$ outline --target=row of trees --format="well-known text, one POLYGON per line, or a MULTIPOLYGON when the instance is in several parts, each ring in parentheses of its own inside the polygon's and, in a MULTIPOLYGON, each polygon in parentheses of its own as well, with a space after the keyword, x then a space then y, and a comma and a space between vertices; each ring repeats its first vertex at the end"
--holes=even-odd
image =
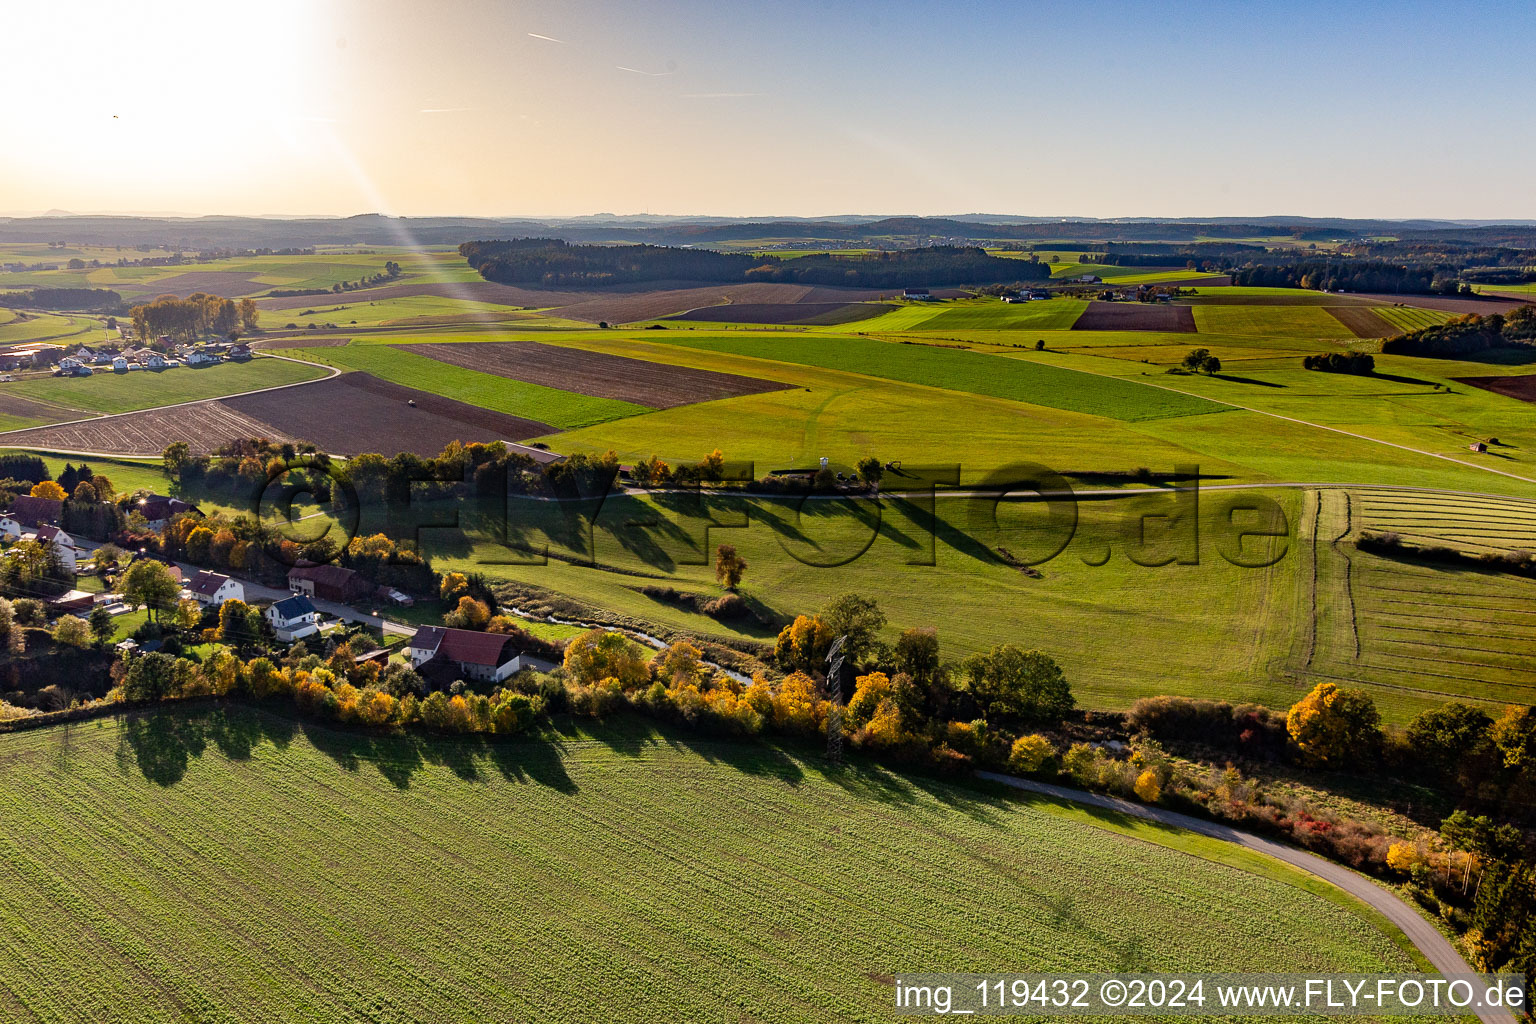
POLYGON ((1471 288, 1458 280, 1456 267, 1396 263, 1378 260, 1333 258, 1329 259, 1312 259, 1275 265, 1251 265, 1238 268, 1232 273, 1233 285, 1300 288, 1333 292, 1368 292, 1402 294, 1471 294, 1471 288))

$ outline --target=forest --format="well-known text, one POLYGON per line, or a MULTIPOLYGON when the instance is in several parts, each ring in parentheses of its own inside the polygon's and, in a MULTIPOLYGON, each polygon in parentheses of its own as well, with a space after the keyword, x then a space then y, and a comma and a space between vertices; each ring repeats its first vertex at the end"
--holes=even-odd
POLYGON ((775 257, 723 253, 710 250, 648 245, 617 246, 571 245, 555 238, 465 242, 459 251, 485 279, 499 283, 555 287, 590 287, 659 281, 773 282, 872 288, 894 288, 920 284, 931 286, 1038 281, 1049 280, 1050 267, 1039 262, 990 256, 981 248, 938 246, 872 253, 853 257, 814 254, 788 260, 775 257))

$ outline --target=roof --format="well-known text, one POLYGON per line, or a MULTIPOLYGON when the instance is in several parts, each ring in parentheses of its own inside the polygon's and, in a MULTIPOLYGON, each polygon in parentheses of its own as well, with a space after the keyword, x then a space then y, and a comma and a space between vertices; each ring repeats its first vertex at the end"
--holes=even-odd
POLYGON ((290 581, 296 579, 310 580, 318 585, 340 588, 348 587, 357 574, 354 570, 331 564, 297 567, 289 571, 288 577, 290 581))
POLYGON ((50 522, 56 522, 62 514, 62 500, 36 497, 29 495, 17 495, 12 504, 11 515, 20 522, 26 525, 37 525, 50 522))
POLYGON ((37 528, 36 533, 36 538, 39 542, 48 543, 53 541, 62 534, 66 539, 70 536, 57 526, 49 525, 42 525, 37 528))
POLYGON ((174 497, 151 494, 141 500, 137 509, 149 520, 154 521, 171 518, 184 511, 199 512, 195 505, 174 497))
POLYGON ((444 627, 430 626, 420 628, 408 643, 412 649, 435 651, 434 656, 463 664, 498 667, 516 654, 506 650, 512 637, 505 634, 495 634, 444 627))
POLYGON ((525 455, 539 465, 546 465, 564 461, 566 456, 544 449, 509 441, 502 442, 510 453, 525 455))
POLYGON ((314 614, 317 610, 307 597, 296 595, 275 603, 272 607, 276 614, 285 620, 292 620, 307 614, 314 614))
POLYGON ((192 592, 203 596, 212 597, 226 583, 232 578, 226 575, 205 570, 201 570, 193 578, 187 586, 192 592))

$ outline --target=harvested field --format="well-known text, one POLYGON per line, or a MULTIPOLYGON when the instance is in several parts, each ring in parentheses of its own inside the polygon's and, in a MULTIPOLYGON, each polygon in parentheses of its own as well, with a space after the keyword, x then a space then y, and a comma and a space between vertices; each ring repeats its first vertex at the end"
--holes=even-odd
POLYGON ((1529 303, 1516 299, 1474 298, 1459 297, 1393 294, 1360 294, 1357 298, 1390 305, 1399 304, 1426 309, 1440 310, 1457 314, 1469 314, 1488 315, 1494 313, 1505 313, 1529 303))
POLYGON ((1510 376, 1481 376, 1452 378, 1458 382, 1526 402, 1536 403, 1536 375, 1512 375, 1510 376))
POLYGON ((701 307, 677 314, 667 319, 725 323, 837 325, 867 318, 887 312, 897 307, 885 304, 834 302, 792 302, 788 303, 739 303, 701 307))
POLYGON ((160 280, 115 283, 112 287, 122 293, 130 293, 140 297, 173 294, 181 299, 198 292, 228 297, 248 296, 271 289, 272 285, 256 280, 257 272, 229 271, 195 271, 175 275, 160 280))
POLYGON ((241 438, 262 437, 277 441, 294 439, 279 428, 214 401, 164 409, 136 412, 60 425, 35 428, 3 435, 6 445, 75 451, 103 452, 118 455, 158 455, 172 442, 186 442, 196 454, 205 454, 226 443, 241 438))
POLYGON ((475 407, 430 393, 397 385, 363 373, 347 373, 312 385, 269 391, 222 400, 219 404, 263 423, 283 423, 291 435, 313 442, 332 454, 353 455, 363 452, 395 453, 405 451, 425 456, 437 454, 451 441, 517 440, 555 432, 548 424, 475 407))
POLYGON ((1147 331, 1193 333, 1197 330, 1192 309, 1188 307, 1134 302, 1112 302, 1092 301, 1070 328, 1077 331, 1147 331))
POLYGON ((398 346, 403 350, 472 370, 600 398, 616 399, 659 409, 740 396, 786 390, 790 385, 768 380, 652 362, 591 351, 529 342, 485 342, 481 343, 438 343, 398 346))
POLYGON ((1369 306, 1329 306, 1324 309, 1359 338, 1384 338, 1393 336, 1400 332, 1396 327, 1379 316, 1369 306))

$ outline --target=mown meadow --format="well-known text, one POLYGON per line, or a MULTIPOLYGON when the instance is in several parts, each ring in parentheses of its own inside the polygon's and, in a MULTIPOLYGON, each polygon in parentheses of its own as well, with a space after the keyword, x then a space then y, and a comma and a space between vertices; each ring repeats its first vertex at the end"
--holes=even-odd
POLYGON ((213 1018, 232 1021, 481 1019, 654 1021, 659 1019, 890 1020, 892 976, 922 970, 1292 970, 1369 972, 1414 969, 1399 939, 1347 898, 1275 862, 1196 837, 1038 799, 1019 799, 857 764, 838 769, 789 749, 656 731, 639 724, 591 728, 563 725, 535 739, 494 743, 346 734, 248 709, 179 709, 0 736, 8 783, 0 797, 0 963, 7 964, 0 1016, 38 1020, 213 1018))

